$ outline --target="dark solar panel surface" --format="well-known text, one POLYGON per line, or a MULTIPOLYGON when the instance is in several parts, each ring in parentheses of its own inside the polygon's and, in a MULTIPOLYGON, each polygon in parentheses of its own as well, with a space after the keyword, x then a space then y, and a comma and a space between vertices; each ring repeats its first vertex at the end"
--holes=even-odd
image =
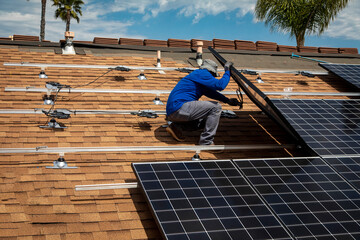
MULTIPOLYGON (((230 69, 232 77, 238 85, 245 93, 253 103, 254 103, 265 113, 272 119, 280 125, 285 130, 297 141, 299 141, 298 136, 294 134, 284 122, 274 110, 274 108, 271 103, 270 99, 259 89, 249 80, 240 72, 233 66, 230 69)), ((208 47, 210 51, 219 62, 224 66, 227 61, 218 53, 212 47, 208 47)))
POLYGON ((179 239, 192 239, 196 240, 207 239, 292 239, 267 207, 244 179, 231 161, 206 161, 196 162, 151 163, 133 163, 133 167, 157 221, 165 237, 172 240, 179 239))
POLYGON ((349 82, 358 88, 360 88, 360 65, 356 64, 330 64, 320 63, 320 67, 321 66, 331 72, 349 82))
POLYGON ((296 238, 297 239, 360 239, 360 194, 355 189, 328 166, 320 157, 315 158, 309 158, 249 160, 235 160, 235 162, 249 181, 252 183, 263 198, 296 238))
POLYGON ((360 191, 360 155, 358 156, 345 156, 329 157, 323 158, 333 167, 348 181, 356 188, 360 191))
POLYGON ((360 120, 360 100, 310 100, 276 99, 271 100, 284 116, 290 124, 310 147, 318 154, 322 156, 329 155, 360 154, 360 128, 359 124, 360 120))

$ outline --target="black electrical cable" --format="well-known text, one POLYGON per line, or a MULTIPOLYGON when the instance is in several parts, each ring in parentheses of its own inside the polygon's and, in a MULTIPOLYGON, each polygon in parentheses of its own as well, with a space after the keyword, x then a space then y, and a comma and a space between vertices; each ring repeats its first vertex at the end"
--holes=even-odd
MULTIPOLYGON (((94 80, 85 84, 82 85, 78 85, 74 87, 72 87, 73 89, 81 87, 87 86, 94 83, 102 77, 104 76, 115 69, 111 68, 109 70, 98 77, 94 80)), ((70 101, 78 97, 83 95, 84 94, 86 93, 80 93, 80 94, 71 98, 65 99, 66 101, 70 101)), ((97 86, 99 86, 105 83, 106 82, 102 83, 99 85, 97 86)))
POLYGON ((102 75, 98 77, 94 80, 88 83, 82 85, 78 85, 74 87, 71 87, 75 89, 76 88, 87 86, 95 82, 99 79, 104 76, 110 72, 114 70, 115 69, 110 68, 112 69, 110 69, 106 72, 102 74, 102 75))
POLYGON ((54 99, 53 103, 51 107, 47 112, 46 114, 48 117, 46 122, 45 125, 49 123, 50 116, 47 115, 53 110, 57 100, 58 94, 61 90, 62 88, 63 87, 59 87, 56 93, 56 95, 54 99))
POLYGON ((243 107, 243 97, 240 87, 238 87, 238 89, 236 91, 237 96, 240 103, 239 104, 239 109, 242 109, 243 107))

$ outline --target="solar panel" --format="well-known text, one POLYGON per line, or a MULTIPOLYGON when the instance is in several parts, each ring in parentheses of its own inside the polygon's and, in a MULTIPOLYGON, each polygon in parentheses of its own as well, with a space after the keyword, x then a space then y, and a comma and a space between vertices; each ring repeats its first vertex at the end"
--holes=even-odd
POLYGON ((322 156, 329 155, 360 154, 360 128, 359 124, 360 120, 360 100, 306 100, 284 99, 272 99, 273 104, 277 107, 290 124, 310 147, 318 154, 322 156))
MULTIPOLYGON (((269 98, 250 81, 234 67, 232 65, 231 70, 231 75, 240 88, 242 89, 252 102, 254 102, 259 108, 284 129, 297 141, 300 141, 299 136, 295 133, 284 123, 283 119, 281 119, 276 111, 274 111, 274 107, 271 102, 269 98)), ((210 47, 208 48, 220 63, 224 66, 227 61, 219 54, 212 48, 210 47)))
POLYGON ((327 157, 323 159, 327 162, 328 162, 331 166, 335 168, 337 172, 338 172, 357 189, 360 190, 360 156, 338 156, 334 157, 327 157))
POLYGON ((297 239, 360 239, 360 194, 347 182, 334 171, 319 157, 307 158, 271 159, 245 160, 233 160, 237 165, 243 174, 256 189, 262 197, 293 235, 297 239))
POLYGON ((201 239, 246 239, 292 239, 285 229, 244 179, 230 160, 215 161, 156 163, 133 163, 132 165, 156 220, 165 238, 170 240, 201 239))
POLYGON ((353 85, 358 88, 360 88, 360 64, 328 64, 320 63, 320 66, 340 77, 347 81, 353 85))

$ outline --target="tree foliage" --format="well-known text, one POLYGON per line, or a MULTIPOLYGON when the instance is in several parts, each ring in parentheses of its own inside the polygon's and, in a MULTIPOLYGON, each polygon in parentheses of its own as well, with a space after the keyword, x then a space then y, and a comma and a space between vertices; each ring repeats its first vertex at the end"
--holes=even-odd
POLYGON ((281 31, 285 33, 290 33, 290 37, 295 37, 297 42, 297 46, 304 46, 305 40, 305 35, 317 34, 320 35, 327 29, 331 21, 334 20, 338 12, 344 8, 345 8, 349 0, 258 0, 256 5, 255 12, 256 17, 261 21, 265 21, 265 25, 270 26, 270 31, 281 31))
POLYGON ((70 31, 70 22, 71 18, 75 19, 79 24, 80 20, 79 15, 82 16, 81 6, 85 3, 81 0, 52 0, 53 2, 53 6, 56 6, 57 8, 55 12, 55 18, 59 18, 59 17, 64 21, 66 22, 66 31, 70 31))

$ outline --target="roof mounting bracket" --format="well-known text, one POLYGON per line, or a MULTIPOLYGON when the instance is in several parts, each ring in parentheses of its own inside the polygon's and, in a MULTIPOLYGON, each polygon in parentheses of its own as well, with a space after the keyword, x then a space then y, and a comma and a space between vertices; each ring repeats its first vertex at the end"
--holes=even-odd
POLYGON ((250 75, 256 75, 259 73, 253 70, 244 69, 239 72, 250 75))
POLYGON ((299 73, 300 75, 308 77, 313 78, 316 76, 310 72, 306 71, 299 71, 299 73))
POLYGON ((68 85, 64 85, 57 82, 51 81, 47 82, 46 81, 45 87, 50 90, 58 90, 64 88, 72 88, 68 85))
POLYGON ((136 115, 141 117, 152 118, 157 118, 158 116, 158 115, 155 111, 151 110, 140 110, 137 112, 131 112, 132 115, 136 115))
POLYGON ((110 67, 109 69, 115 70, 118 71, 124 71, 128 72, 132 69, 122 66, 117 66, 115 67, 110 67))
POLYGON ((52 129, 63 129, 67 128, 66 126, 61 123, 55 122, 57 121, 53 118, 46 124, 48 125, 40 125, 39 128, 52 129))
POLYGON ((190 73, 194 71, 194 69, 188 68, 178 68, 174 70, 185 73, 190 73))
POLYGON ((194 153, 196 154, 190 159, 193 161, 200 161, 201 159, 199 154, 198 153, 194 153))
POLYGON ((46 168, 51 169, 74 169, 78 168, 76 166, 70 167, 68 165, 64 158, 64 153, 59 153, 59 158, 55 161, 53 162, 53 166, 46 166, 46 168))
POLYGON ((45 115, 53 118, 54 120, 54 118, 61 119, 67 119, 71 117, 70 115, 71 113, 69 110, 65 109, 56 109, 58 110, 48 111, 42 110, 42 111, 45 115))

